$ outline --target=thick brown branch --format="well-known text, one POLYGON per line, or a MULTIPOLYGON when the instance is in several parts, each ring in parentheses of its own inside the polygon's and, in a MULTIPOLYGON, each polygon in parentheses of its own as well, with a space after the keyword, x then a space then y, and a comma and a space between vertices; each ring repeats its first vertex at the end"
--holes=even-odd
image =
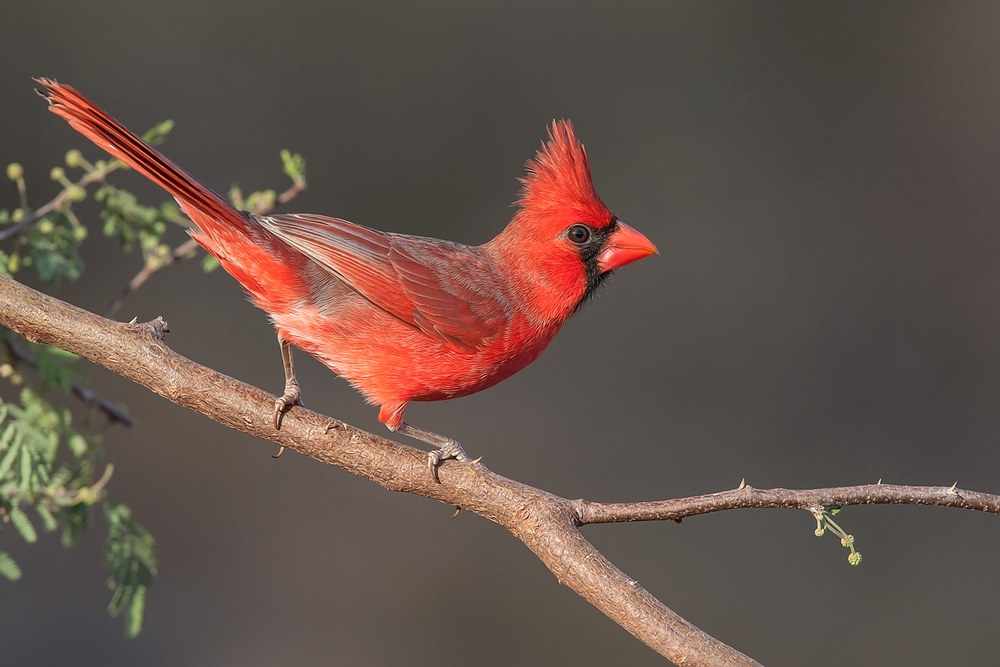
POLYGON ((558 579, 646 644, 675 663, 703 667, 745 667, 759 664, 701 631, 666 607, 602 556, 576 529, 578 518, 573 502, 495 474, 480 465, 448 462, 440 469, 441 484, 435 484, 426 470, 426 453, 359 430, 343 422, 295 407, 286 416, 280 432, 272 427, 273 396, 179 356, 167 347, 162 338, 167 326, 161 319, 147 324, 124 324, 108 320, 35 291, 7 278, 0 277, 0 322, 30 340, 57 346, 85 357, 166 397, 229 427, 251 434, 366 478, 392 490, 410 492, 464 508, 505 526, 537 555, 558 579))
POLYGON ((1000 514, 1000 496, 950 487, 904 486, 879 483, 859 486, 806 490, 772 489, 756 489, 745 485, 738 489, 693 497, 659 501, 628 503, 597 503, 584 500, 572 501, 579 525, 620 522, 670 520, 678 521, 691 516, 730 509, 747 508, 792 508, 812 511, 835 506, 874 504, 903 504, 934 505, 976 510, 1000 514))

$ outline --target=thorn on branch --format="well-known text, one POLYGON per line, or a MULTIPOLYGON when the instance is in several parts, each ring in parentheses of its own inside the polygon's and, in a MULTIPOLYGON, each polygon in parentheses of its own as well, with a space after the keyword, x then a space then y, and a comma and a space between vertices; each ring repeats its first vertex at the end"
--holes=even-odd
POLYGON ((167 322, 161 317, 159 316, 151 321, 138 325, 142 328, 151 336, 162 342, 165 340, 165 334, 170 332, 167 322))

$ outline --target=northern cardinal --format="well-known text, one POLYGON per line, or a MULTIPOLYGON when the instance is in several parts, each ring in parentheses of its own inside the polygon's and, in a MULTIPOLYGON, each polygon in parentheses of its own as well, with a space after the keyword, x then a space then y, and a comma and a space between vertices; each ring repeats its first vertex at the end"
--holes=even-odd
POLYGON ((378 231, 339 219, 309 214, 258 216, 239 210, 161 155, 70 86, 37 78, 52 111, 67 120, 73 128, 172 194, 198 228, 188 233, 244 287, 254 304, 266 312, 277 330, 286 379, 283 395, 274 404, 274 425, 278 429, 285 410, 302 402, 293 367, 290 344, 311 353, 380 408, 378 419, 390 429, 439 447, 428 454, 428 468, 437 482, 439 464, 445 459, 469 460, 459 442, 403 422, 408 402, 450 399, 486 389, 530 364, 542 353, 563 324, 612 271, 658 251, 649 240, 614 216, 593 189, 587 154, 568 121, 553 121, 548 140, 528 164, 514 218, 500 234, 482 246, 468 246, 450 241, 378 231))

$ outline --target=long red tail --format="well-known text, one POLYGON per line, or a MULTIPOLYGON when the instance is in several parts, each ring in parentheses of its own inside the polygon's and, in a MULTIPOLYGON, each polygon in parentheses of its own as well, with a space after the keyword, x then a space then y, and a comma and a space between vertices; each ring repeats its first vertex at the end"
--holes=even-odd
POLYGON ((254 227, 248 215, 236 209, 222 197, 181 169, 115 120, 72 87, 47 78, 40 78, 35 80, 45 89, 38 93, 46 98, 52 111, 69 122, 71 126, 108 152, 159 185, 176 198, 195 223, 212 239, 229 237, 235 233, 245 237, 248 227, 254 227))

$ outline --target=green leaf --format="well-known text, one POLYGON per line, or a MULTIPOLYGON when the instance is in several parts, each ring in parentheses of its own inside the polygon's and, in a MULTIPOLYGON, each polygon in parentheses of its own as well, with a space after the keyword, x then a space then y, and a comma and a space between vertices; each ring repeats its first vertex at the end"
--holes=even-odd
POLYGON ((127 635, 131 638, 135 638, 140 632, 142 627, 144 614, 146 593, 147 587, 141 585, 136 587, 131 599, 127 617, 127 635))
POLYGON ((44 217, 36 224, 29 227, 21 237, 22 243, 26 245, 27 253, 23 260, 23 264, 33 264, 40 278, 52 284, 58 284, 62 277, 75 281, 82 273, 84 266, 77 250, 85 236, 85 230, 74 217, 70 210, 67 210, 44 217))
POLYGON ((11 522, 20 533, 24 540, 29 543, 33 543, 37 541, 37 534, 34 527, 31 523, 26 514, 18 507, 11 507, 8 512, 11 522))
POLYGON ((299 154, 292 154, 287 149, 283 149, 280 154, 283 164, 283 172, 296 182, 300 182, 305 180, 305 171, 306 163, 304 158, 299 154))
POLYGON ((23 489, 27 489, 32 485, 33 459, 30 448, 22 446, 21 451, 19 478, 18 485, 23 489))
POLYGON ((15 458, 19 452, 21 447, 21 438, 17 437, 0 462, 0 480, 2 480, 9 472, 12 467, 15 458))
POLYGON ((113 570, 107 584, 114 592, 107 611, 114 617, 128 608, 126 632, 132 636, 140 630, 145 601, 145 590, 158 570, 158 565, 153 554, 154 542, 150 534, 131 518, 131 511, 124 505, 105 505, 105 514, 110 527, 104 553, 105 565, 113 570))
POLYGON ((166 136, 174 127, 174 120, 166 119, 144 133, 143 138, 148 144, 155 146, 160 144, 166 136))
POLYGON ((0 576, 12 581, 18 581, 22 576, 22 572, 14 560, 5 552, 0 552, 0 576))
POLYGON ((67 507, 62 510, 62 515, 65 521, 65 525, 61 539, 63 546, 67 548, 73 545, 89 524, 89 506, 81 503, 67 507))
POLYGON ((58 526, 57 521, 48 509, 42 505, 36 505, 35 509, 42 520, 44 529, 48 532, 52 532, 56 530, 58 526))
MULTIPOLYGON (((15 424, 11 422, 8 422, 0 433, 0 452, 5 451, 9 445, 15 434, 17 429, 15 424)), ((4 408, 8 408, 5 404, 4 408)), ((2 477, 1 473, 0 477, 2 477)))
POLYGON ((85 456, 89 450, 89 445, 86 438, 78 433, 74 433, 67 438, 67 445, 75 457, 79 459, 85 456))

